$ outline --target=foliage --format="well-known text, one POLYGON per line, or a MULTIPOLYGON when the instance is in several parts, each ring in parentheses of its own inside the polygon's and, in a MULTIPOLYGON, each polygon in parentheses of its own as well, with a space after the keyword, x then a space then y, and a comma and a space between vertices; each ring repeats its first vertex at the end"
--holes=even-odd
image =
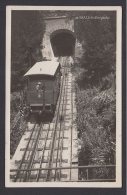
POLYGON ((18 92, 13 92, 15 93, 11 94, 11 125, 13 121, 17 112, 19 111, 20 101, 20 93, 18 92))
POLYGON ((100 12, 89 12, 88 16, 91 17, 96 16, 100 17, 101 16, 109 18, 104 20, 98 19, 80 19, 76 20, 75 25, 77 39, 82 43, 83 50, 84 52, 82 57, 80 60, 81 67, 84 68, 84 71, 79 79, 79 83, 85 83, 85 85, 96 85, 101 82, 102 78, 112 72, 113 73, 115 72, 116 56, 116 43, 115 45, 116 37, 116 33, 115 16, 115 12, 102 13, 100 12))
POLYGON ((10 153, 11 157, 13 156, 16 149, 23 134, 26 128, 27 123, 26 123, 28 116, 27 112, 26 114, 25 112, 23 116, 22 116, 20 111, 18 110, 20 110, 21 102, 20 103, 21 94, 18 92, 13 92, 11 95, 11 115, 10 122, 11 126, 10 129, 11 127, 10 140, 10 153))
POLYGON ((22 84, 22 77, 25 72, 37 61, 38 61, 42 60, 42 56, 41 52, 42 46, 42 39, 45 31, 45 27, 43 19, 41 12, 37 11, 12 11, 12 22, 11 51, 11 81, 12 91, 13 91, 19 88, 18 84, 22 84))
POLYGON ((11 158, 14 154, 16 150, 20 140, 22 137, 22 136, 26 130, 27 126, 27 117, 29 116, 25 115, 27 116, 21 116, 20 112, 19 115, 20 113, 18 121, 16 122, 14 127, 11 129, 10 140, 10 156, 11 158))
MULTIPOLYGON (((75 67, 73 67, 73 71, 75 75, 75 79, 77 86, 76 100, 77 108, 77 123, 78 133, 80 140, 81 144, 81 148, 79 154, 79 165, 94 165, 115 164, 115 153, 112 149, 112 142, 116 143, 115 142, 116 132, 116 83, 115 77, 116 63, 116 24, 115 19, 116 15, 115 12, 102 13, 100 12, 86 12, 81 14, 91 17, 94 16, 100 16, 104 15, 110 18, 105 20, 86 19, 76 20, 75 25, 76 35, 79 42, 82 43, 83 51, 83 57, 79 60, 79 64, 75 64, 75 67)), ((89 173, 89 177, 93 178, 115 178, 115 170, 111 170, 107 168, 93 168, 89 173)), ((81 174, 81 178, 85 177, 86 173, 82 171, 81 174)))
POLYGON ((115 111, 115 98, 114 91, 113 87, 103 91, 96 87, 92 88, 94 89, 87 89, 82 91, 78 90, 77 92, 77 96, 76 100, 77 104, 77 126, 79 134, 79 138, 81 139, 81 145, 82 147, 79 155, 80 163, 81 164, 101 164, 100 158, 104 157, 103 164, 109 163, 108 158, 109 160, 112 155, 112 148, 111 141, 114 141, 115 137, 115 128, 116 124, 115 111), (95 162, 92 160, 96 158, 95 162))
MULTIPOLYGON (((116 54, 116 31, 115 16, 115 12, 103 13, 104 15, 109 17, 111 19, 103 20, 86 20, 88 19, 77 20, 75 23, 76 34, 77 38, 82 45, 83 49, 83 55, 79 62, 80 65, 76 64, 77 68, 75 66, 75 75, 77 86, 78 84, 76 103, 77 101, 77 125, 80 141, 81 139, 81 149, 79 153, 79 165, 94 165, 115 164, 115 154, 112 149, 111 141, 115 142, 116 132, 116 88, 115 84, 116 54)), ((107 168, 98 168, 100 169, 93 168, 89 173, 89 177, 93 178, 108 178, 115 177, 115 171, 107 168)), ((93 15, 102 16, 102 12, 90 12, 85 15, 90 17, 93 15)), ((84 175, 86 173, 81 173, 84 175)))

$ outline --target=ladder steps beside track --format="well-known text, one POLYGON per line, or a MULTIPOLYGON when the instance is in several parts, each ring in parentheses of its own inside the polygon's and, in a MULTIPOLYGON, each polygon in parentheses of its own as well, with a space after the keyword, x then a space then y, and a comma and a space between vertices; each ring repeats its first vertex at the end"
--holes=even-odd
POLYGON ((69 117, 71 115, 69 114, 65 114, 64 117, 69 117))
POLYGON ((64 132, 65 131, 69 130, 70 127, 69 126, 65 126, 64 128, 64 132))
POLYGON ((68 103, 63 103, 60 105, 71 105, 68 103))
MULTIPOLYGON (((64 131, 68 131, 70 129, 67 127, 65 128, 64 126, 64 131)), ((58 130, 57 132, 61 131, 62 130, 58 130)), ((53 133, 50 135, 53 136, 53 133)))
MULTIPOLYGON (((71 99, 67 98, 66 101, 69 101, 71 99)), ((66 103, 66 105, 67 105, 67 104, 66 103)))
POLYGON ((66 111, 69 111, 70 109, 71 108, 66 108, 66 111))
MULTIPOLYGON (((56 138, 56 140, 63 139, 68 139, 68 137, 59 137, 61 138, 56 138)), ((40 142, 42 140, 45 140, 45 138, 39 138, 40 142)), ((37 139, 33 138, 32 137, 31 141, 35 141, 37 139)), ((52 140, 52 137, 48 137, 50 138, 47 138, 47 140, 52 140)), ((26 141, 27 141, 30 139, 28 138, 23 139, 26 141)))
MULTIPOLYGON (((50 178, 59 178, 59 174, 55 174, 57 175, 51 173, 50 176, 50 178)), ((29 179, 36 179, 37 178, 37 174, 33 174, 29 176, 29 179)), ((42 179, 46 178, 46 174, 44 174, 40 173, 39 178, 40 179, 42 179)), ((21 179, 23 179, 25 177, 25 173, 21 173, 23 174, 19 174, 18 178, 21 179)), ((67 178, 68 175, 66 174, 60 174, 60 178, 67 178)), ((17 176, 15 175, 10 175, 10 178, 13 179, 17 176)))
MULTIPOLYGON (((65 119, 64 122, 69 123, 71 122, 67 119, 65 119)), ((69 129, 68 128, 68 130, 69 130, 69 129)))
MULTIPOLYGON (((33 164, 40 163, 40 160, 35 160, 34 159, 33 164)), ((23 164, 28 164, 29 162, 29 160, 25 160, 24 159, 23 164)), ((22 161, 20 160, 16 160, 15 163, 18 164, 22 161)))
MULTIPOLYGON (((42 148, 36 148, 37 151, 42 151, 43 150, 43 146, 42 148)), ((47 147, 45 147, 45 150, 50 150, 51 148, 51 146, 47 147)), ((69 148, 67 147, 62 147, 62 150, 67 150, 69 148)), ((25 148, 21 148, 20 151, 25 151, 27 149, 25 148)), ((32 148, 28 148, 27 151, 32 151, 34 149, 32 148)), ((60 148, 55 148, 55 150, 60 150, 60 148)))
MULTIPOLYGON (((62 150, 68 150, 68 147, 62 147, 62 150)), ((61 148, 57 147, 56 146, 55 150, 61 150, 61 148)))
MULTIPOLYGON (((54 128, 50 129, 48 130, 54 132, 54 128)), ((47 130, 48 129, 44 129, 43 132, 46 132, 47 130)), ((60 131, 60 129, 56 130, 59 131, 60 131)), ((32 130, 28 130, 26 131, 30 131, 32 130)), ((64 130, 66 130, 65 128, 64 130)), ((40 137, 39 139, 41 139, 40 137)))
MULTIPOLYGON (((31 138, 31 141, 35 141, 37 139, 35 138, 31 138)), ((42 140, 45 140, 45 138, 39 138, 40 142, 42 140)), ((26 141, 27 141, 30 139, 28 138, 23 139, 26 141)), ((53 138, 49 137, 51 138, 47 138, 47 140, 51 140, 53 138)))
POLYGON ((71 118, 70 117, 66 118, 68 117, 65 117, 65 120, 70 120, 71 118))
MULTIPOLYGON (((42 148, 36 148, 36 151, 42 151, 43 150, 43 146, 42 148)), ((51 147, 45 147, 45 150, 50 150, 51 147)), ((21 148, 20 151, 25 151, 27 149, 25 148, 21 148)), ((28 148, 27 151, 33 151, 33 148, 28 148)))
MULTIPOLYGON (((53 163, 62 161, 64 163, 68 163, 68 159, 58 159, 54 158, 53 161, 53 163)), ((42 163, 48 163, 49 159, 50 158, 47 158, 43 159, 42 163)), ((40 163, 40 160, 35 160, 34 159, 33 164, 37 164, 40 163)), ((24 159, 23 164, 28 164, 29 162, 29 160, 25 160, 24 159)), ((16 160, 15 163, 18 164, 22 161, 20 160, 16 160)))

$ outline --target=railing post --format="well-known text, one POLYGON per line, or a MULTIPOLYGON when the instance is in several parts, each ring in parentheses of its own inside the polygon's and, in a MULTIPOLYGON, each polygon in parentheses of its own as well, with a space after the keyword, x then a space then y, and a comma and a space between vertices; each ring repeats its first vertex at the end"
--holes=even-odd
POLYGON ((88 167, 86 170, 87 178, 86 178, 88 181, 88 167))
POLYGON ((55 104, 54 97, 54 89, 53 92, 53 104, 55 104))

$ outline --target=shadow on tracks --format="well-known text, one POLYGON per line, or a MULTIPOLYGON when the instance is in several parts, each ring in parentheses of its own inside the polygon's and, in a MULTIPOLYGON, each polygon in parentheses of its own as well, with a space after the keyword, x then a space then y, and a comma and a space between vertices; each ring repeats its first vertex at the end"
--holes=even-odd
POLYGON ((32 124, 38 123, 39 125, 42 121, 42 123, 51 123, 53 121, 54 115, 55 114, 48 113, 44 114, 40 114, 40 116, 37 112, 37 114, 32 114, 34 113, 30 114, 29 115, 28 123, 29 122, 32 124))

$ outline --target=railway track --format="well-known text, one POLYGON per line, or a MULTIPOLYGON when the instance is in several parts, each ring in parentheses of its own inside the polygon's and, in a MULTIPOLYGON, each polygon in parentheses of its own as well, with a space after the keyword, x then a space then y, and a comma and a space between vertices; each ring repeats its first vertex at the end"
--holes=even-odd
POLYGON ((10 171, 10 178, 11 182, 41 182, 70 181, 87 181, 85 182, 94 181, 115 181, 115 178, 107 179, 94 179, 90 178, 91 172, 94 169, 107 169, 115 171, 115 166, 113 165, 82 166, 78 166, 78 157, 77 153, 78 148, 77 144, 77 133, 75 121, 76 117, 76 109, 74 101, 75 99, 75 94, 74 79, 70 71, 70 57, 64 57, 59 59, 62 66, 62 75, 60 94, 58 100, 54 117, 51 121, 44 121, 38 124, 36 120, 28 130, 26 130, 26 133, 22 139, 22 142, 19 147, 20 147, 17 151, 18 155, 12 160, 13 165, 10 171), (79 174, 82 170, 84 174, 84 178, 80 179, 79 174))
MULTIPOLYGON (((38 182, 43 181, 59 181, 64 180, 71 179, 71 170, 63 171, 68 173, 64 174, 61 169, 56 169, 52 170, 52 168, 62 167, 63 165, 66 166, 70 165, 72 162, 72 140, 69 140, 69 147, 65 146, 69 139, 68 135, 64 132, 70 130, 66 126, 67 120, 71 120, 66 118, 66 113, 68 101, 68 94, 70 95, 71 91, 71 81, 69 75, 70 70, 69 63, 69 58, 61 58, 62 62, 62 75, 63 73, 61 84, 61 88, 57 106, 56 109, 55 116, 52 122, 47 122, 49 123, 42 122, 39 124, 35 123, 33 127, 30 131, 30 134, 28 138, 25 138, 25 141, 27 141, 26 147, 19 150, 24 152, 20 160, 16 161, 17 167, 16 171, 11 170, 11 178, 13 182, 23 182, 34 181, 38 182), (67 151, 70 146, 69 153, 66 159, 62 157, 67 155, 62 154, 67 151), (40 170, 43 168, 49 168, 46 170, 40 170), (69 87, 68 82, 70 82, 70 86, 69 87), (68 156, 71 156, 69 160, 68 156)), ((72 138, 72 127, 71 125, 70 137, 72 138)), ((71 108, 72 110, 72 103, 70 103, 71 108)))

